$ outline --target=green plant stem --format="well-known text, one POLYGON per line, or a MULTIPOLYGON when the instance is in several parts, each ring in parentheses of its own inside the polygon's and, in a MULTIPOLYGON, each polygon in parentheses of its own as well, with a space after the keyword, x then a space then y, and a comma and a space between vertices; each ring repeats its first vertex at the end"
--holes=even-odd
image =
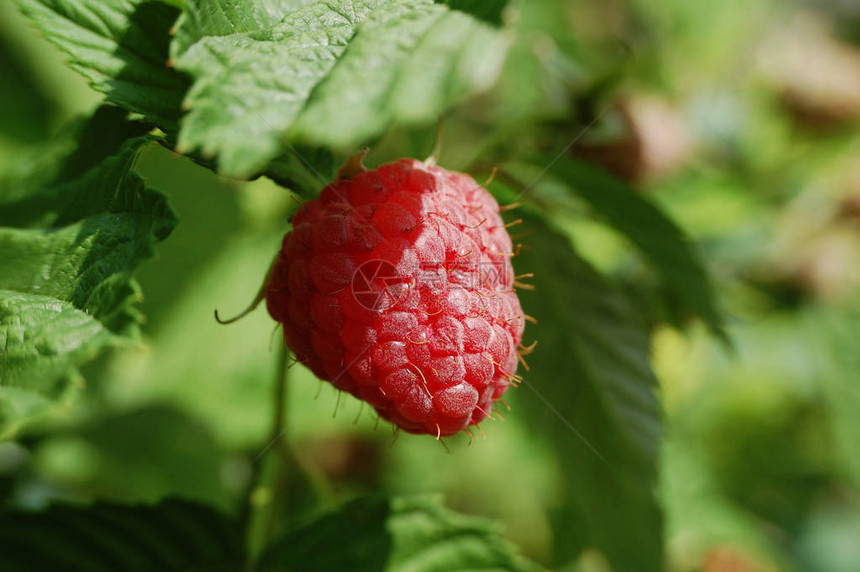
POLYGON ((272 425, 262 450, 251 461, 251 473, 244 501, 240 513, 240 520, 246 533, 251 554, 255 553, 270 540, 274 512, 278 499, 270 492, 279 489, 284 473, 288 469, 290 456, 286 442, 285 427, 287 394, 289 351, 283 343, 279 349, 275 365, 272 425), (272 451, 277 451, 273 470, 264 471, 264 464, 270 460, 272 451), (270 493, 269 498, 260 500, 258 493, 267 487, 270 493), (264 523, 260 531, 259 523, 264 523), (264 481, 268 481, 268 488, 264 481))
POLYGON ((273 422, 270 434, 270 439, 267 443, 267 446, 279 446, 278 442, 285 436, 281 433, 285 431, 284 422, 286 415, 287 399, 288 367, 289 351, 284 343, 282 343, 278 353, 275 376, 274 391, 274 409, 273 422))

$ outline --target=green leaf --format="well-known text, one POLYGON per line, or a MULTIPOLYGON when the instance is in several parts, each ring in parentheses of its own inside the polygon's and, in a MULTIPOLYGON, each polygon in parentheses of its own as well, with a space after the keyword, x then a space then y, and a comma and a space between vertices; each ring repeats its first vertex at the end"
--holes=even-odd
POLYGON ((88 422, 73 434, 83 440, 93 455, 85 484, 86 489, 102 496, 108 494, 115 499, 142 501, 152 501, 172 495, 217 505, 227 509, 236 501, 224 482, 222 470, 227 457, 206 425, 170 405, 156 404, 108 415, 88 422))
POLYGON ((860 436, 860 420, 857 413, 860 409, 860 358, 856 349, 857 335, 860 330, 860 307, 856 302, 845 307, 829 309, 818 315, 808 315, 805 320, 807 324, 805 331, 811 334, 810 344, 815 348, 820 367, 821 387, 830 406, 834 438, 846 474, 856 486, 860 488, 860 460, 856 454, 856 445, 860 436))
POLYGON ((218 169, 224 174, 245 177, 260 171, 275 157, 290 150, 287 142, 347 149, 380 135, 391 122, 418 123, 433 121, 438 114, 473 91, 486 87, 495 79, 507 44, 499 33, 467 15, 426 0, 339 0, 313 4, 288 13, 282 22, 261 31, 203 38, 176 59, 176 66, 195 78, 185 103, 189 109, 179 135, 178 148, 184 152, 200 152, 206 159, 217 158, 218 169))
POLYGON ((566 503, 555 525, 560 559, 572 558, 588 546, 603 552, 617 571, 662 571, 662 515, 655 497, 660 430, 660 410, 655 396, 656 380, 649 363, 649 340, 638 314, 631 305, 574 251, 568 240, 535 216, 525 213, 527 227, 533 231, 521 256, 516 259, 517 273, 535 273, 536 296, 525 293, 520 297, 525 311, 539 321, 525 331, 540 342, 528 361, 530 368, 518 393, 534 432, 545 434, 553 446, 566 479, 564 491, 566 503))
POLYGON ((286 187, 299 194, 311 198, 316 197, 321 189, 335 178, 338 169, 347 158, 322 148, 299 145, 293 146, 270 162, 264 174, 280 185, 286 187))
POLYGON ((311 3, 314 0, 247 0, 239 3, 234 0, 187 0, 183 7, 183 13, 176 25, 176 31, 171 47, 171 55, 175 57, 182 54, 194 43, 207 36, 225 36, 237 33, 257 31, 277 24, 291 11, 311 3))
POLYGON ((109 2, 98 0, 18 0, 22 9, 49 41, 54 44, 70 57, 69 65, 88 79, 93 88, 106 95, 108 102, 140 114, 166 130, 174 130, 180 114, 182 99, 187 89, 186 79, 168 67, 168 51, 170 40, 170 30, 179 14, 178 9, 162 2, 149 0, 113 0, 109 2))
POLYGON ((39 152, 36 160, 0 180, 0 316, 0 416, 0 434, 9 432, 13 426, 65 399, 77 374, 77 366, 93 358, 102 348, 134 339, 141 317, 133 305, 141 296, 129 273, 143 260, 152 255, 155 243, 170 234, 176 219, 162 195, 146 188, 141 178, 131 171, 137 151, 152 139, 140 136, 120 144, 123 136, 141 128, 123 123, 120 110, 102 110, 75 136, 62 140, 39 152))
POLYGON ((709 277, 695 248, 684 231, 680 228, 657 207, 620 180, 589 164, 565 157, 555 160, 550 157, 545 157, 536 163, 541 166, 551 165, 548 174, 564 184, 588 203, 592 209, 618 231, 627 237, 656 268, 666 286, 686 311, 699 316, 708 324, 712 331, 727 341, 722 314, 718 308, 709 277))
POLYGON ((66 572, 120 572, 147 571, 184 572, 192 570, 225 571, 241 570, 243 560, 242 536, 238 525, 232 520, 203 505, 171 498, 154 506, 137 505, 129 506, 107 503, 97 503, 87 506, 55 505, 42 512, 13 511, 0 515, 0 568, 6 572, 26 572, 38 570, 62 570, 66 572))
POLYGON ((4 137, 19 144, 41 141, 48 135, 55 104, 39 84, 36 74, 18 46, 14 45, 0 30, 0 77, 5 78, 0 87, 0 143, 4 137))
POLYGON ((464 12, 494 25, 501 25, 503 12, 508 3, 508 0, 435 0, 440 4, 448 5, 450 8, 464 12))
POLYGON ((336 511, 299 526, 271 546, 263 556, 257 568, 259 572, 290 570, 314 571, 347 570, 358 572, 402 571, 433 572, 492 570, 532 570, 536 568, 516 555, 508 542, 503 539, 489 520, 452 513, 433 499, 400 499, 364 498, 346 504, 336 511))

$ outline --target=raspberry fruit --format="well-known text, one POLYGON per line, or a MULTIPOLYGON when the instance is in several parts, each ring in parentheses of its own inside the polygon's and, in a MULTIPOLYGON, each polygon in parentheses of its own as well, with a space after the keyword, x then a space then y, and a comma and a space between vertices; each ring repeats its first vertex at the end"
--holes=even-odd
POLYGON ((306 202, 295 215, 264 289, 270 316, 283 324, 286 343, 298 359, 322 379, 372 405, 380 415, 407 432, 445 436, 454 434, 490 416, 493 405, 516 379, 517 349, 523 337, 524 315, 513 286, 512 244, 495 199, 469 176, 408 158, 367 171, 355 160, 349 178, 340 178, 326 187, 317 199, 306 202))

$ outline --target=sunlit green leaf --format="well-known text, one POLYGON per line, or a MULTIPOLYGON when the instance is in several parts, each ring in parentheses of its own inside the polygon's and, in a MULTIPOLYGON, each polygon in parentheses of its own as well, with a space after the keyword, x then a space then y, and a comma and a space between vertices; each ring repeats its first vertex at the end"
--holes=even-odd
POLYGON ((497 32, 467 15, 426 0, 340 0, 336 2, 317 3, 289 12, 282 22, 260 31, 202 38, 176 59, 176 65, 195 79, 186 101, 189 111, 183 122, 177 146, 185 152, 200 152, 205 158, 215 158, 221 173, 246 177, 262 169, 281 152, 292 152, 287 142, 348 149, 377 137, 391 122, 430 122, 445 109, 473 91, 488 86, 495 77, 505 52, 505 41, 497 32))
POLYGON ((166 129, 173 129, 179 117, 182 98, 187 88, 186 79, 168 67, 169 32, 179 14, 177 8, 163 2, 147 0, 113 0, 109 2, 98 0, 18 0, 20 6, 46 38, 69 56, 69 65, 88 79, 93 88, 105 94, 108 102, 143 115, 151 121, 166 129))
POLYGON ((141 318, 134 305, 141 295, 129 275, 140 262, 152 255, 155 243, 167 237, 176 221, 163 196, 145 187, 143 180, 131 170, 137 151, 151 139, 141 136, 122 143, 122 136, 140 128, 126 127, 117 110, 102 110, 84 128, 38 152, 34 160, 0 180, 0 318, 0 339, 4 350, 0 356, 0 432, 8 432, 9 428, 66 396, 71 383, 76 378, 78 365, 95 357, 102 348, 134 338, 141 318))
POLYGON ((224 36, 238 33, 262 30, 280 22, 290 11, 311 3, 314 0, 247 0, 243 2, 232 0, 185 0, 183 7, 183 13, 177 24, 170 52, 175 56, 185 52, 192 44, 207 36, 224 36))

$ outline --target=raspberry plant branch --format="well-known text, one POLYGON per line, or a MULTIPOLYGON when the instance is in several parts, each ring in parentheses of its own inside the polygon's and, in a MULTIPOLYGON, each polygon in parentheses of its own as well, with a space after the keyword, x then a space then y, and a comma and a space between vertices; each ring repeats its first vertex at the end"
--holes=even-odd
POLYGON ((277 352, 274 369, 272 422, 265 446, 251 461, 251 474, 247 491, 241 510, 240 518, 246 534, 250 554, 257 554, 271 539, 275 510, 279 499, 272 493, 283 479, 283 475, 291 466, 297 469, 297 464, 293 463, 288 443, 282 439, 286 430, 285 424, 288 395, 289 365, 290 351, 282 342, 277 352), (271 451, 276 454, 268 476, 264 472, 265 455, 271 451))

